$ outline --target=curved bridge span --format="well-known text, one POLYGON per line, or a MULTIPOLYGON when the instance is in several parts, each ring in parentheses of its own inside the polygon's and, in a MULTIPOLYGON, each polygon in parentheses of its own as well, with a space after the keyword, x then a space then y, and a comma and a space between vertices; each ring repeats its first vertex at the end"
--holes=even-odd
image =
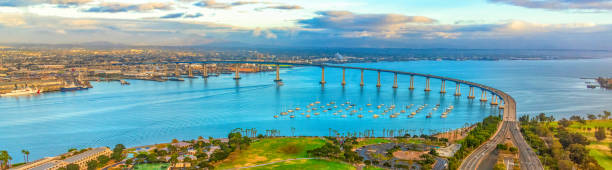
MULTIPOLYGON (((442 81, 442 87, 439 93, 445 93, 445 81, 456 82, 455 96, 461 96, 460 89, 461 84, 469 86, 470 90, 467 98, 474 99, 474 88, 478 88, 482 90, 480 102, 487 102, 487 92, 491 92, 491 105, 495 106, 499 104, 499 109, 503 109, 503 121, 494 135, 486 142, 480 146, 464 159, 459 169, 466 170, 473 170, 480 169, 479 166, 482 160, 489 156, 490 153, 494 151, 497 144, 501 143, 508 138, 519 148, 519 157, 521 169, 534 170, 544 170, 537 156, 524 139, 519 129, 519 125, 516 115, 516 103, 513 97, 506 93, 498 89, 485 85, 477 83, 453 78, 434 75, 410 72, 382 69, 346 66, 325 64, 300 63, 265 61, 218 60, 218 61, 171 62, 145 63, 130 63, 112 64, 115 65, 140 65, 163 64, 175 64, 178 68, 178 64, 202 64, 207 71, 206 64, 214 64, 218 63, 235 64, 238 68, 240 64, 253 64, 276 65, 276 77, 275 81, 281 81, 279 71, 279 65, 305 66, 320 67, 322 71, 321 79, 321 85, 325 84, 325 68, 340 68, 343 72, 342 85, 346 85, 344 72, 346 69, 361 70, 361 86, 363 86, 363 71, 373 71, 378 72, 378 80, 377 87, 381 87, 380 80, 380 73, 391 73, 395 75, 393 88, 397 88, 397 75, 407 75, 411 76, 410 83, 410 90, 414 89, 413 77, 417 76, 426 78, 425 91, 432 91, 429 87, 429 79, 432 78, 442 81)), ((238 69, 237 67, 235 80, 240 79, 238 69)))

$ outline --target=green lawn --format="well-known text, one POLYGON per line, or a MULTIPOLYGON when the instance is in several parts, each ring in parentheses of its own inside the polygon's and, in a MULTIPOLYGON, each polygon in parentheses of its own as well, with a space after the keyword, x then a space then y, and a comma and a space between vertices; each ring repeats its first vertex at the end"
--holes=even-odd
POLYGON ((591 142, 587 147, 589 150, 589 155, 593 156, 597 160, 598 164, 599 164, 607 170, 612 170, 612 154, 608 153, 609 151, 607 148, 612 141, 612 133, 606 133, 606 139, 601 141, 597 141, 594 136, 595 130, 596 127, 612 128, 612 120, 587 120, 585 124, 577 123, 573 123, 569 127, 570 131, 580 133, 586 136, 591 142), (583 128, 591 128, 591 130, 586 130, 583 128))
POLYGON ((163 164, 140 164, 134 167, 134 169, 143 170, 165 170, 170 165, 166 163, 163 164))
POLYGON ((374 166, 367 166, 362 169, 364 170, 384 170, 386 169, 374 166))
POLYGON ((314 149, 323 146, 326 141, 319 138, 274 138, 272 139, 262 139, 251 144, 247 149, 233 153, 223 162, 217 167, 220 169, 225 169, 234 168, 257 165, 277 161, 295 158, 308 158, 306 151, 314 149))
POLYGON ((341 162, 315 159, 309 160, 298 160, 282 162, 254 168, 250 168, 248 169, 261 170, 273 169, 278 170, 301 170, 299 169, 308 170, 314 169, 321 170, 353 170, 357 168, 349 164, 341 162))
POLYGON ((382 138, 373 138, 371 139, 366 139, 362 141, 361 141, 353 148, 359 148, 363 146, 375 144, 386 143, 392 142, 390 140, 382 138))
POLYGON ((602 153, 600 150, 591 149, 589 152, 589 155, 593 157, 597 162, 599 164, 607 170, 612 170, 612 157, 609 156, 609 154, 602 153))
POLYGON ((574 123, 568 127, 572 128, 576 128, 583 127, 590 128, 601 127, 608 128, 612 128, 612 121, 610 120, 587 120, 587 123, 585 124, 578 123, 574 123))

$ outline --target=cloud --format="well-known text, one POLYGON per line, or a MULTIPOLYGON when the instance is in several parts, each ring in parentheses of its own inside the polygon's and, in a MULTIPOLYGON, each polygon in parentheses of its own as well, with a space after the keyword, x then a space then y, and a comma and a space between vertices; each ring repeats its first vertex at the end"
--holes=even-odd
POLYGON ((4 15, 0 15, 0 25, 8 26, 12 27, 24 25, 27 23, 21 15, 13 14, 6 14, 4 15))
POLYGON ((230 26, 212 23, 195 21, 183 22, 171 20, 151 20, 129 19, 81 19, 33 15, 31 14, 25 15, 21 14, 9 15, 0 13, 0 43, 76 43, 98 41, 136 45, 193 45, 209 43, 216 41, 225 41, 224 36, 243 34, 239 37, 248 37, 252 30, 243 29, 230 26), (11 26, 5 25, 7 23, 12 24, 11 26))
POLYGON ((286 10, 290 10, 303 9, 303 7, 296 5, 281 5, 277 6, 271 6, 263 8, 265 9, 273 9, 286 10))
POLYGON ((588 28, 592 28, 596 26, 596 24, 592 23, 582 23, 560 24, 542 24, 532 23, 524 21, 515 20, 503 25, 502 25, 496 29, 497 31, 514 32, 548 32, 555 31, 570 30, 574 30, 588 28))
POLYGON ((252 35, 255 37, 259 37, 263 35, 266 39, 277 39, 278 37, 277 35, 273 33, 269 30, 268 29, 264 30, 262 30, 262 29, 258 27, 259 28, 257 28, 252 31, 252 35))
POLYGON ((433 39, 437 38, 450 39, 456 39, 463 33, 459 32, 453 32, 455 33, 446 32, 433 32, 431 33, 426 34, 422 37, 425 39, 433 39))
POLYGON ((612 10, 612 1, 608 0, 488 0, 491 2, 508 4, 518 6, 529 8, 537 8, 555 10, 567 10, 571 9, 588 10, 612 10))
POLYGON ((185 13, 170 13, 172 14, 168 14, 160 17, 161 19, 165 19, 178 18, 182 17, 185 13))
POLYGON ((116 3, 103 3, 99 5, 101 6, 94 7, 84 10, 84 12, 91 12, 110 13, 125 12, 132 11, 143 12, 155 10, 169 10, 174 9, 173 4, 174 3, 168 3, 153 2, 149 3, 138 4, 116 3))
POLYGON ((166 19, 181 18, 197 18, 203 16, 203 14, 201 13, 187 14, 183 12, 179 13, 171 13, 160 17, 160 19, 166 19))
POLYGON ((265 4, 266 2, 246 1, 238 1, 230 3, 215 2, 217 1, 215 0, 203 0, 194 4, 194 6, 210 8, 219 9, 229 9, 233 7, 244 5, 255 4, 265 4))
POLYGON ((297 22, 306 28, 319 29, 335 31, 340 31, 342 34, 347 32, 351 35, 363 35, 390 38, 395 37, 402 33, 402 29, 406 28, 410 25, 419 24, 427 24, 436 22, 436 20, 422 16, 408 16, 397 14, 357 14, 347 11, 322 11, 317 13, 321 16, 310 19, 301 20, 297 22))
POLYGON ((199 13, 192 14, 188 14, 184 15, 184 18, 198 18, 202 16, 203 16, 203 14, 198 12, 199 13))
POLYGON ((55 4, 65 6, 75 6, 92 2, 92 0, 0 0, 0 6, 8 6, 12 7, 25 6, 35 5, 42 4, 55 4))

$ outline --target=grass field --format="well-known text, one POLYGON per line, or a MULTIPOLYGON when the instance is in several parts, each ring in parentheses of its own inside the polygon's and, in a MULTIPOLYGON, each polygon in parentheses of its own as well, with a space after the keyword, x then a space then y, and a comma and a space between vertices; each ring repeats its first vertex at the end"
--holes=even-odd
POLYGON ((612 128, 612 120, 587 120, 587 122, 586 124, 574 123, 571 125, 570 124, 570 128, 576 129, 581 127, 590 128, 601 127, 608 128, 612 128))
POLYGON ((612 170, 612 157, 608 154, 603 153, 599 150, 597 150, 593 149, 589 151, 589 155, 596 159, 598 163, 599 164, 607 170, 612 170))
POLYGON ((309 170, 313 169, 320 170, 352 170, 357 168, 349 164, 341 162, 324 160, 314 159, 309 160, 298 160, 282 162, 253 168, 248 168, 255 170, 265 170, 269 169, 282 170, 309 170))
POLYGON ((134 169, 143 170, 164 170, 170 165, 168 164, 140 164, 136 166, 135 165, 134 169))
POLYGON ((367 166, 362 169, 364 170, 384 170, 386 169, 374 166, 367 166))
POLYGON ((580 133, 586 136, 589 140, 593 142, 586 147, 589 149, 589 155, 593 156, 597 160, 598 164, 599 164, 607 170, 612 170, 612 155, 608 147, 611 142, 612 144, 612 133, 606 133, 606 139, 598 142, 594 136, 597 127, 612 128, 612 120, 587 120, 585 124, 577 123, 573 123, 569 127, 569 131, 580 133), (591 127, 591 130, 586 129, 591 127))
POLYGON ((225 169, 243 167, 263 164, 271 162, 295 158, 308 158, 306 151, 314 149, 324 145, 326 141, 319 138, 274 138, 272 139, 263 139, 253 143, 245 150, 234 152, 224 161, 217 167, 220 169, 225 169))

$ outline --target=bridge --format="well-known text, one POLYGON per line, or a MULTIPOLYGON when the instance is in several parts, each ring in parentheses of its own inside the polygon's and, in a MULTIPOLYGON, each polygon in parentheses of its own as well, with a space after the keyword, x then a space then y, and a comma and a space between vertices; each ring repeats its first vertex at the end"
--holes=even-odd
POLYGON ((131 65, 164 64, 176 64, 178 69, 178 64, 200 64, 203 66, 202 77, 208 77, 208 73, 207 64, 218 63, 235 64, 235 75, 234 79, 240 80, 239 70, 240 64, 251 64, 276 65, 276 77, 273 81, 283 81, 280 77, 280 65, 321 67, 321 80, 319 83, 322 85, 326 84, 325 77, 325 68, 339 68, 343 70, 341 86, 346 86, 345 69, 360 70, 361 74, 361 79, 360 86, 364 86, 364 71, 373 71, 378 73, 377 82, 376 87, 381 88, 381 73, 389 73, 394 74, 393 84, 392 88, 398 88, 398 75, 406 75, 410 76, 409 90, 414 90, 414 76, 424 77, 426 80, 424 91, 428 92, 432 90, 429 83, 432 78, 441 81, 441 86, 440 93, 446 93, 445 87, 446 81, 455 82, 455 91, 454 96, 462 96, 460 88, 462 84, 469 87, 468 99, 475 99, 475 88, 479 88, 481 92, 480 102, 487 102, 488 98, 487 92, 490 93, 491 99, 490 105, 493 107, 497 106, 503 113, 503 120, 495 134, 486 142, 477 148, 466 157, 462 162, 459 169, 466 170, 477 170, 482 160, 495 150, 497 144, 501 143, 509 136, 514 145, 518 147, 521 169, 536 170, 543 170, 542 165, 534 151, 528 145, 520 132, 516 114, 516 102, 510 95, 498 89, 478 83, 447 77, 428 74, 382 69, 346 66, 325 64, 301 63, 266 61, 250 61, 228 60, 221 60, 217 61, 170 62, 144 63, 122 63, 113 65, 131 65))

